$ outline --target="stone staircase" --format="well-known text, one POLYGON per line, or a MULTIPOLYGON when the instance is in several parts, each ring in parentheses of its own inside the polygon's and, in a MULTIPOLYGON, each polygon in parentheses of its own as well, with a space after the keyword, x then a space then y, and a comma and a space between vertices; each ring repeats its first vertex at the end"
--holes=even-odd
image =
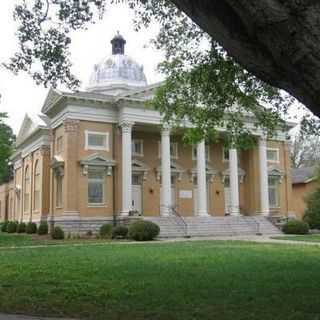
POLYGON ((182 218, 172 215, 165 217, 144 217, 145 220, 151 221, 159 225, 160 229, 160 238, 191 237, 222 236, 257 235, 255 234, 272 235, 278 235, 282 232, 266 218, 262 216, 244 216, 236 217, 232 216, 216 217, 208 216, 210 217, 186 217, 182 218))

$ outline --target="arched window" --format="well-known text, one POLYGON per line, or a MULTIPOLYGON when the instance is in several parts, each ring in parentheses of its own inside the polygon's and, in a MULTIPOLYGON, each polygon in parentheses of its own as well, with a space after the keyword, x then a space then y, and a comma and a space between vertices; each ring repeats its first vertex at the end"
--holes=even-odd
POLYGON ((35 164, 34 171, 34 201, 33 206, 34 210, 39 210, 40 206, 40 194, 41 190, 40 186, 41 184, 40 167, 38 159, 35 164))
POLYGON ((30 208, 30 172, 29 167, 28 165, 25 169, 24 184, 24 212, 28 212, 28 211, 30 208))

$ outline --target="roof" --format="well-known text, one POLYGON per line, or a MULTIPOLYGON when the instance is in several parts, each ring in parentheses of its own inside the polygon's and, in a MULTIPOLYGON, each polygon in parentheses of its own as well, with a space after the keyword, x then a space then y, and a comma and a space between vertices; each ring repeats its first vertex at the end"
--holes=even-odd
POLYGON ((311 166, 313 167, 308 167, 296 168, 292 170, 292 184, 307 183, 312 181, 316 178, 317 174, 317 171, 318 167, 316 166, 311 166))
POLYGON ((48 129, 48 127, 45 122, 45 120, 46 120, 44 116, 31 116, 27 114, 26 113, 22 124, 19 131, 18 136, 17 134, 16 144, 17 148, 20 145, 28 138, 36 132, 41 129, 48 129))

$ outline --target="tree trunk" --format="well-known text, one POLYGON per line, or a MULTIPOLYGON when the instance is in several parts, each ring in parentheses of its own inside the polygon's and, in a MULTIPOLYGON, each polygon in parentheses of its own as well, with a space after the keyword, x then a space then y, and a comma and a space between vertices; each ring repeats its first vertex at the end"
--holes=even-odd
POLYGON ((294 96, 304 104, 315 114, 320 116, 320 0, 173 0, 173 2, 204 30, 223 46, 241 65, 259 78, 275 86, 285 90, 294 96))

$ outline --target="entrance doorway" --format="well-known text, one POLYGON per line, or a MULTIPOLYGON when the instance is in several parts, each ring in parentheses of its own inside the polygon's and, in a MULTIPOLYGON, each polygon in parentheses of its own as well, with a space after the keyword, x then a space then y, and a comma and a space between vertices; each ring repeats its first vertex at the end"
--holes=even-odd
POLYGON ((231 194, 230 185, 230 181, 229 177, 225 177, 224 186, 224 192, 225 210, 225 214, 228 215, 230 214, 231 202, 231 194))
POLYGON ((137 212, 140 214, 142 214, 142 176, 140 175, 133 175, 132 178, 132 210, 137 212))

